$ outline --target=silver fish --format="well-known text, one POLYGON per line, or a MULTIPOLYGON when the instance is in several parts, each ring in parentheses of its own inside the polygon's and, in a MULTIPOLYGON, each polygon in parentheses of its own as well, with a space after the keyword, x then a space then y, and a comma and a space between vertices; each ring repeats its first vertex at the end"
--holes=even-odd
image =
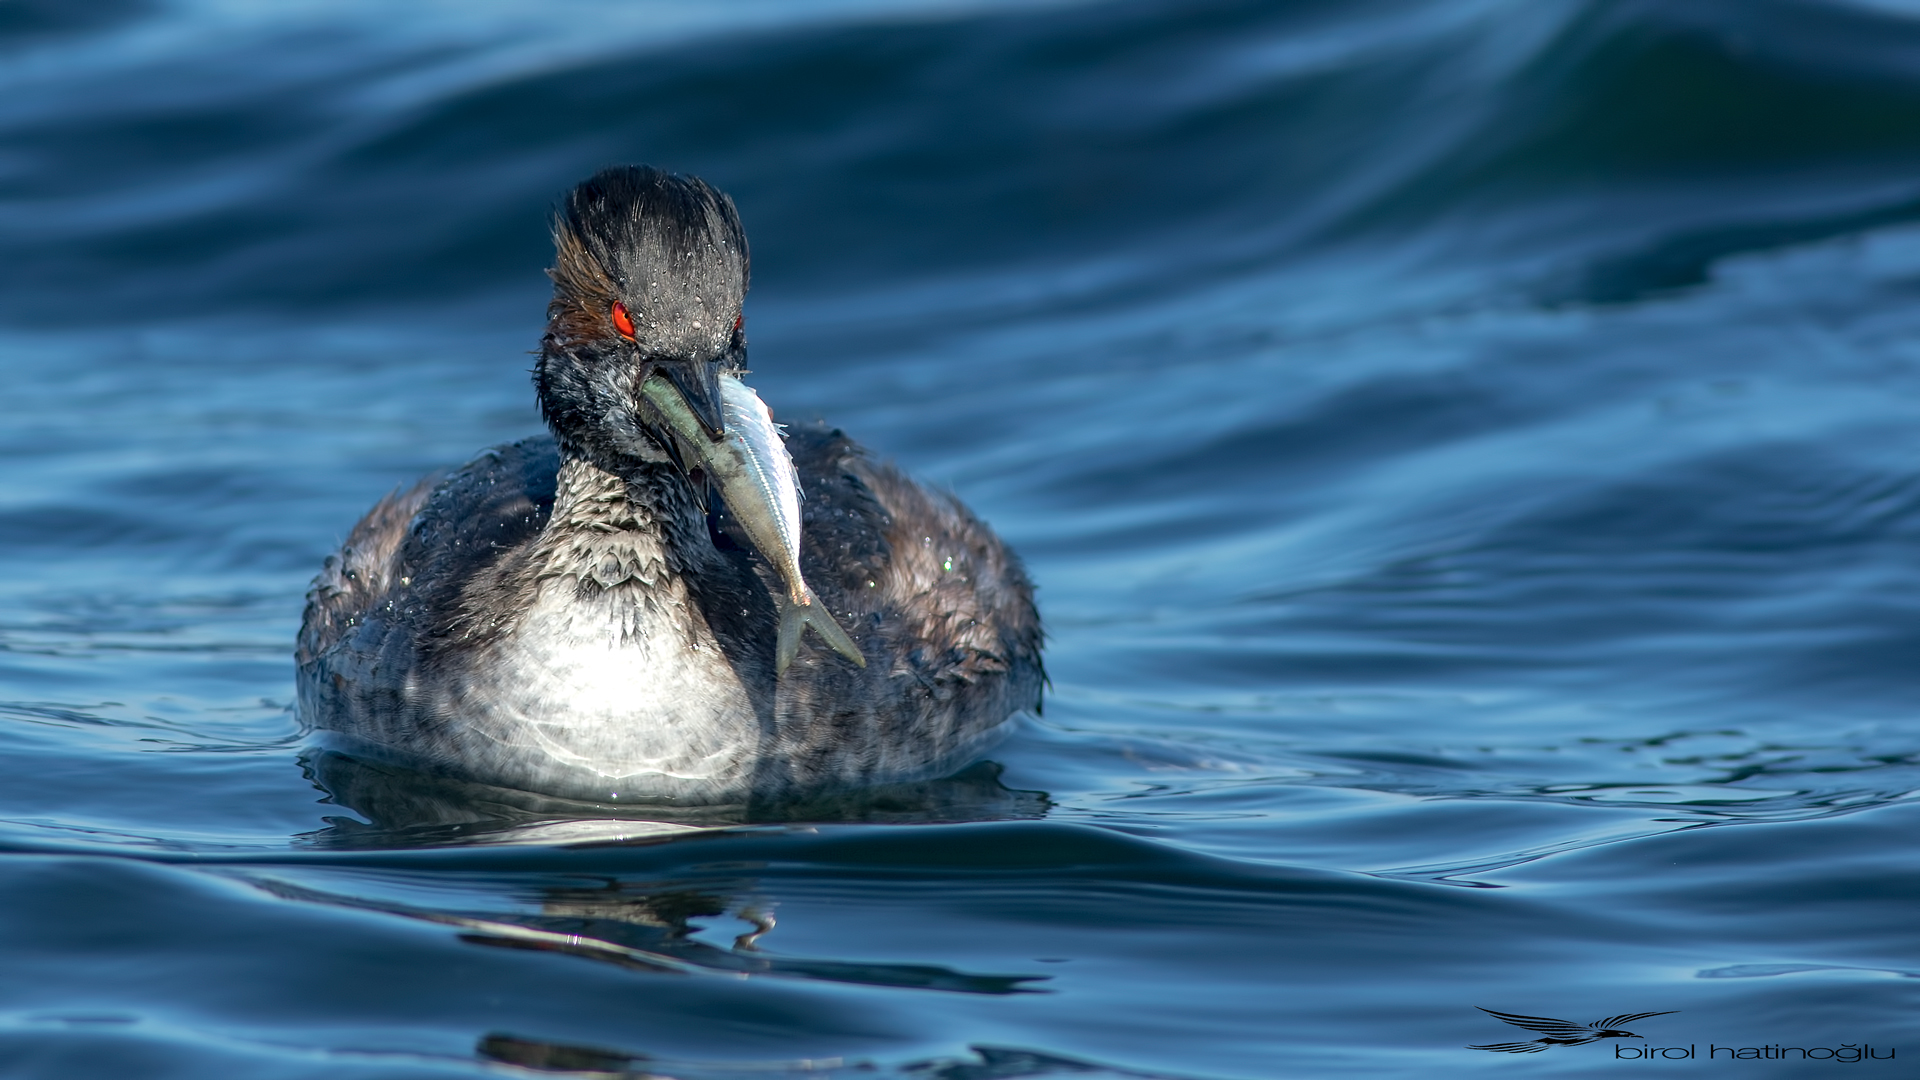
POLYGON ((759 551, 774 567, 786 585, 786 595, 779 598, 780 614, 776 644, 776 674, 783 673, 794 658, 804 627, 812 627, 830 647, 860 667, 867 666, 863 654, 806 585, 798 562, 801 534, 799 483, 791 459, 764 402, 736 376, 722 375, 719 379, 725 436, 713 441, 672 382, 655 373, 644 381, 640 390, 719 487, 721 497, 759 551))

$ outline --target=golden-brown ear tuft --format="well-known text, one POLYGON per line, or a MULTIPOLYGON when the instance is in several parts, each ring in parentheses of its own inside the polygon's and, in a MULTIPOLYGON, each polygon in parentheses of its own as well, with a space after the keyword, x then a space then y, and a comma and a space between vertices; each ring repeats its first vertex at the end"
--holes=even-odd
POLYGON ((556 216, 552 229, 556 252, 555 265, 546 272, 555 285, 555 295, 548 308, 549 332, 565 343, 583 343, 608 336, 608 313, 617 301, 617 286, 583 240, 561 217, 556 216))

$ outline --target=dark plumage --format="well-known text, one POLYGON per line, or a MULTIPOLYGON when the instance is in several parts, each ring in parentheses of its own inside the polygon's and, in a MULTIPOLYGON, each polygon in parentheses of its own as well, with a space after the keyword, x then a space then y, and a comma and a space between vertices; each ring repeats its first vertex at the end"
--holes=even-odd
POLYGON ((766 560, 741 541, 691 465, 684 432, 666 429, 637 390, 649 373, 668 377, 710 429, 719 427, 714 386, 745 362, 740 310, 748 279, 747 246, 731 201, 700 181, 638 167, 600 172, 571 192, 556 220, 555 293, 534 379, 551 435, 491 449, 449 476, 430 478, 375 505, 313 583, 299 642, 301 707, 311 724, 372 752, 452 776, 577 799, 710 803, 926 777, 959 767, 1002 732, 1013 713, 1039 707, 1041 634, 1030 585, 1016 557, 954 498, 923 489, 827 427, 797 427, 787 443, 804 492, 801 567, 814 592, 852 637, 868 664, 860 669, 809 637, 785 674, 775 678, 775 597, 783 587, 766 560))

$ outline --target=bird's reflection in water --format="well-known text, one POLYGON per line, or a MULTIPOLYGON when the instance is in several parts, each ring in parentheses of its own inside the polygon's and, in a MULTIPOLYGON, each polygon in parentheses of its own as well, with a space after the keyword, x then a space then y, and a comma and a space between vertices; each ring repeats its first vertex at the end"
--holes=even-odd
POLYGON ((1027 984, 1045 981, 1048 976, 971 974, 935 965, 854 962, 777 956, 760 947, 775 926, 770 905, 751 878, 701 881, 697 887, 668 882, 609 879, 603 884, 546 887, 527 903, 505 911, 440 910, 325 891, 279 880, 258 882, 262 888, 286 899, 409 917, 456 929, 461 940, 474 945, 570 955, 635 971, 676 974, 711 972, 796 978, 851 984, 995 995, 1044 992, 1027 984), (725 947, 696 939, 693 920, 730 914, 750 927, 725 947))
MULTIPOLYGON (((750 876, 700 877, 699 881, 639 880, 615 872, 582 880, 572 867, 567 884, 542 885, 493 911, 430 909, 389 900, 337 894, 278 880, 262 886, 292 899, 384 912, 450 926, 472 945, 566 954, 638 971, 688 973, 710 971, 979 994, 1031 993, 1044 976, 970 974, 936 966, 784 957, 762 946, 774 928, 773 901, 762 894, 762 883, 750 876), (725 946, 698 940, 696 920, 730 915, 745 927, 725 946)), ((514 843, 553 846, 584 842, 596 848, 665 843, 669 838, 734 825, 808 821, 924 822, 1043 816, 1049 804, 1042 793, 1011 790, 998 783, 999 767, 986 763, 952 777, 782 805, 678 808, 590 805, 428 776, 330 751, 316 751, 302 760, 311 779, 368 820, 334 819, 331 827, 303 838, 315 846, 367 849, 514 843)))
POLYGON ((769 906, 754 895, 754 881, 703 883, 700 889, 661 888, 657 883, 612 882, 600 887, 552 888, 544 894, 539 912, 461 921, 462 939, 476 945, 563 953, 636 970, 686 972, 695 969, 751 975, 769 975, 853 984, 983 994, 1031 993, 1044 976, 968 974, 940 966, 840 961, 779 956, 760 947, 776 925, 769 906), (722 916, 730 912, 750 928, 724 947, 695 939, 692 919, 722 916))
POLYGON ((804 1077, 814 1080, 848 1077, 876 1080, 880 1077, 896 1077, 902 1080, 1022 1080, 1029 1078, 1073 1076, 1089 1080, 1169 1080, 1023 1049, 971 1046, 966 1057, 911 1062, 882 1071, 869 1062, 838 1059, 743 1063, 678 1062, 604 1048, 548 1042, 492 1033, 481 1039, 476 1051, 483 1059, 530 1070, 588 1077, 645 1080, 766 1080, 781 1077, 804 1077))
POLYGON ((699 829, 755 824, 852 822, 904 824, 1044 818, 1052 804, 1043 792, 1009 789, 1000 783, 1001 766, 984 761, 950 777, 815 795, 804 799, 709 806, 631 803, 586 803, 427 774, 331 749, 314 749, 301 757, 307 777, 337 804, 360 814, 366 821, 329 817, 330 827, 300 838, 310 845, 337 848, 377 848, 484 843, 553 843, 636 840, 699 829))

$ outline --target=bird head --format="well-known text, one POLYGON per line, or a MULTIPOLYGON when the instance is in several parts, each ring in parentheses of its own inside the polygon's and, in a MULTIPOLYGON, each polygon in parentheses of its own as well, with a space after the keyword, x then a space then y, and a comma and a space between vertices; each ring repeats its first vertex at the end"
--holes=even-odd
POLYGON ((535 378, 543 416, 564 449, 613 472, 636 460, 685 459, 673 440, 724 435, 718 378, 743 369, 745 357, 742 306, 750 274, 745 236, 731 199, 701 181, 642 166, 619 166, 600 171, 570 191, 553 219, 556 261, 549 273, 555 287, 535 378), (641 384, 658 373, 682 396, 697 425, 669 425, 641 393, 641 384))

